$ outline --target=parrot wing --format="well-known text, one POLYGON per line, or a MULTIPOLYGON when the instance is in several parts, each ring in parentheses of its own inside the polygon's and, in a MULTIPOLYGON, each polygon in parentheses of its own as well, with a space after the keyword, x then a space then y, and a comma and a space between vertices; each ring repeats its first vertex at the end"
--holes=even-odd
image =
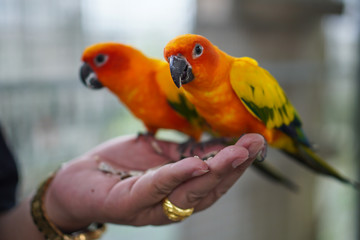
POLYGON ((295 109, 278 83, 270 73, 257 65, 259 64, 253 59, 246 57, 236 59, 233 64, 230 75, 230 82, 234 91, 250 113, 264 123, 268 129, 276 128, 288 135, 293 139, 311 148, 311 146, 301 127, 301 121, 295 109))

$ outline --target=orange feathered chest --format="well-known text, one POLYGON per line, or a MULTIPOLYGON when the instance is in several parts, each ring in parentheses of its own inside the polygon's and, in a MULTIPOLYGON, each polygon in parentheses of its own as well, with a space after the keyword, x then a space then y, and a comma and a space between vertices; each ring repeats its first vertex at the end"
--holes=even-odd
POLYGON ((257 132, 264 135, 267 135, 265 125, 251 114, 245 107, 233 90, 228 80, 225 77, 220 83, 204 91, 194 84, 190 83, 183 86, 189 101, 193 103, 200 114, 208 123, 215 132, 221 136, 232 137, 238 137, 245 133, 253 132, 257 132))
POLYGON ((137 71, 127 71, 126 74, 122 74, 111 72, 106 77, 107 81, 106 85, 132 113, 144 123, 148 131, 155 133, 159 128, 174 129, 185 133, 198 140, 200 133, 198 129, 194 129, 187 120, 172 109, 168 102, 166 95, 162 90, 157 81, 157 72, 151 70, 151 65, 148 64, 143 67, 133 68, 137 71))
POLYGON ((147 72, 145 75, 144 71, 142 74, 136 75, 130 75, 125 79, 119 80, 117 85, 110 89, 114 94, 118 96, 121 101, 128 107, 135 116, 141 119, 145 123, 149 125, 159 125, 159 121, 160 121, 167 117, 171 118, 173 113, 168 104, 166 98, 165 94, 162 92, 155 79, 156 75, 154 72, 147 72))

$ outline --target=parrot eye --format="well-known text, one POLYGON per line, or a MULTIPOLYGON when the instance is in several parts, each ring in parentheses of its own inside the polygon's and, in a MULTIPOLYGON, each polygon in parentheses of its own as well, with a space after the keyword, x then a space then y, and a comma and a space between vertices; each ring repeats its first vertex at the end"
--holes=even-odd
POLYGON ((105 64, 108 59, 108 56, 103 54, 99 54, 94 58, 94 62, 97 67, 101 67, 104 63, 105 64))
POLYGON ((202 55, 203 51, 203 46, 199 45, 201 44, 196 44, 193 50, 193 57, 194 59, 200 57, 202 55))

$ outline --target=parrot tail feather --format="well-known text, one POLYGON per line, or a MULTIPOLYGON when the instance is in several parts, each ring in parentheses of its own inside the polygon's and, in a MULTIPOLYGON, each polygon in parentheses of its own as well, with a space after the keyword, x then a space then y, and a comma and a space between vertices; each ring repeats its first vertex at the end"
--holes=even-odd
POLYGON ((254 161, 252 165, 255 169, 266 177, 272 180, 281 184, 290 190, 294 192, 298 192, 299 190, 299 186, 295 183, 286 177, 276 169, 272 166, 264 162, 262 162, 254 161))
POLYGON ((355 189, 360 190, 360 183, 350 179, 346 177, 340 173, 333 167, 324 160, 314 153, 312 149, 302 144, 299 144, 297 149, 299 150, 295 153, 291 153, 286 151, 284 151, 286 154, 291 156, 300 163, 311 169, 316 172, 329 176, 333 177, 338 180, 344 183, 352 185, 355 189))

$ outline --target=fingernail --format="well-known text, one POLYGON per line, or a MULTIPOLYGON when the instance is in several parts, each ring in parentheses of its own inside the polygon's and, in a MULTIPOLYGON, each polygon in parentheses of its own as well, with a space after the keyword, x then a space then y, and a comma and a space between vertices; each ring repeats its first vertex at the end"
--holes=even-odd
POLYGON ((232 162, 232 166, 233 168, 237 168, 239 166, 243 163, 245 163, 243 162, 247 159, 238 158, 240 159, 237 159, 232 162))
POLYGON ((251 143, 251 144, 248 149, 250 154, 249 153, 249 158, 254 158, 258 156, 259 152, 261 152, 264 146, 262 143, 258 142, 255 142, 251 143))
POLYGON ((201 170, 197 170, 193 172, 192 176, 195 177, 203 175, 208 172, 209 172, 209 169, 199 169, 201 170))

